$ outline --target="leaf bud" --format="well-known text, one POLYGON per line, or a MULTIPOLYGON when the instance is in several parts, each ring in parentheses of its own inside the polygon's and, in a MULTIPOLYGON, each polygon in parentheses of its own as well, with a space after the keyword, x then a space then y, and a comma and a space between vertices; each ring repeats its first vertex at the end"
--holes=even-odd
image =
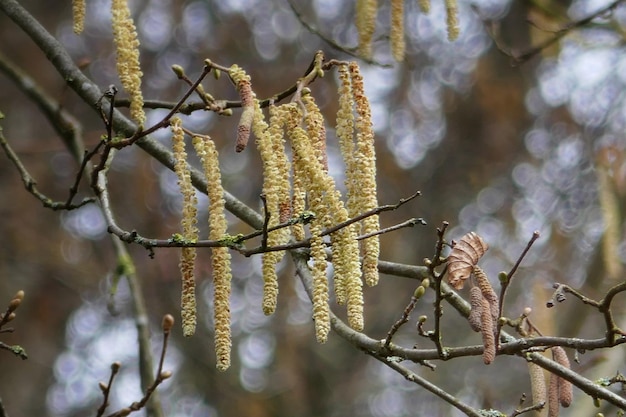
POLYGON ((167 314, 163 316, 162 323, 162 328, 165 333, 169 333, 174 324, 175 321, 172 315, 168 314, 167 314))
POLYGON ((421 298, 425 293, 425 289, 426 290, 424 286, 420 285, 414 292, 413 297, 417 299, 421 298))
POLYGON ((430 259, 426 258, 424 258, 423 262, 425 266, 429 267, 430 266, 432 265, 432 261, 430 259))
POLYGON ((9 304, 8 309, 11 312, 17 309, 21 303, 22 300, 18 298, 14 298, 14 300, 13 298, 9 304))
POLYGON ((99 382, 98 385, 100 389, 103 393, 106 393, 107 389, 108 391, 108 386, 104 383, 103 382, 99 382))
POLYGON ((216 80, 219 80, 221 76, 221 70, 214 68, 213 71, 213 75, 216 80))
POLYGON ((508 275, 506 272, 502 271, 498 273, 498 279, 501 284, 503 284, 507 283, 508 279, 508 275))
POLYGON ((111 364, 111 368, 112 372, 117 373, 121 367, 121 363, 116 361, 117 362, 115 362, 111 364))
POLYGON ((11 312, 5 319, 3 316, 3 320, 7 323, 15 319, 16 315, 14 312, 11 312))
POLYGON ((233 114, 233 110, 230 108, 219 111, 221 112, 218 113, 223 116, 232 116, 233 114))
POLYGON ((25 294, 23 290, 19 290, 15 295, 13 298, 16 299, 23 300, 25 294))
POLYGON ((426 322, 427 318, 427 316, 425 315, 421 315, 420 317, 419 315, 418 321, 419 323, 423 323, 426 322))
POLYGON ((185 77, 185 73, 183 67, 179 65, 172 65, 172 67, 171 67, 173 71, 179 79, 183 79, 185 77))
POLYGON ((421 283, 422 286, 426 288, 429 288, 430 284, 430 280, 428 278, 424 278, 421 283))
POLYGON ((163 371, 162 373, 161 371, 160 378, 161 380, 165 380, 171 377, 172 376, 172 372, 170 371, 163 371))

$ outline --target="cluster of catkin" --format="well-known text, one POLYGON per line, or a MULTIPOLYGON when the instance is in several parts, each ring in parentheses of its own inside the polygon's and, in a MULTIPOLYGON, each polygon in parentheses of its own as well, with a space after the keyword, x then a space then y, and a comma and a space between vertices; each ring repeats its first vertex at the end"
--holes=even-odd
MULTIPOLYGON (((143 74, 140 67, 139 56, 139 42, 136 28, 129 9, 127 0, 112 0, 111 7, 112 27, 116 49, 116 69, 124 90, 129 94, 130 102, 130 116, 138 126, 143 126, 146 120, 143 108, 144 102, 141 87, 141 81, 143 74)), ((86 10, 86 0, 73 0, 72 4, 73 20, 73 29, 76 34, 83 33, 86 10)))
MULTIPOLYGON (((547 413, 541 413, 550 417, 559 417, 560 407, 570 407, 573 397, 573 387, 570 382, 553 373, 550 373, 547 386, 546 384, 544 371, 540 366, 532 362, 528 362, 532 394, 533 404, 547 404, 547 413)), ((568 369, 571 369, 569 360, 564 349, 559 346, 551 347, 552 356, 553 360, 560 365, 568 369)))
MULTIPOLYGON (((257 147, 263 162, 263 192, 269 228, 311 212, 313 216, 309 224, 311 268, 313 277, 313 313, 317 341, 324 343, 330 331, 328 267, 326 246, 330 246, 333 269, 333 281, 336 300, 339 304, 346 305, 348 321, 352 328, 361 331, 364 327, 362 281, 374 286, 378 280, 377 264, 380 244, 376 235, 357 241, 357 235, 375 232, 379 228, 378 215, 372 215, 361 221, 346 225, 329 234, 327 241, 324 237, 324 229, 346 222, 352 217, 377 207, 375 167, 374 137, 369 103, 364 93, 363 82, 357 63, 339 64, 339 107, 336 130, 340 149, 344 159, 347 196, 345 204, 333 178, 329 175, 326 150, 326 129, 323 116, 308 87, 292 103, 269 106, 269 124, 252 89, 249 76, 238 66, 231 67, 229 74, 240 94, 243 110, 237 133, 236 151, 242 151, 251 132, 255 134, 257 147), (286 147, 291 147, 291 158, 287 157, 286 147)), ((278 291, 276 265, 285 254, 279 250, 263 253, 263 272, 264 286, 263 309, 266 314, 272 314, 276 307, 278 291)), ((292 239, 303 240, 307 236, 302 222, 293 222, 291 228, 280 228, 268 233, 267 246, 279 245, 292 239)))
MULTIPOLYGON (((372 46, 376 25, 378 6, 378 0, 356 0, 356 5, 355 22, 359 37, 359 50, 360 54, 368 58, 372 56, 372 46)), ((406 46, 404 36, 404 0, 391 0, 390 4, 391 10, 390 35, 389 33, 391 51, 392 55, 396 61, 400 62, 404 60, 406 46)), ((457 39, 459 35, 458 6, 457 0, 445 0, 446 16, 446 22, 449 40, 453 41, 457 39)), ((430 0, 419 0, 418 4, 422 13, 428 13, 430 10, 430 0)))
MULTIPOLYGON (((197 217, 197 199, 191 181, 191 177, 185 149, 185 135, 180 118, 174 117, 170 124, 172 135, 173 153, 175 157, 175 170, 183 199, 181 224, 182 228, 181 240, 191 246, 181 248, 180 268, 182 276, 181 309, 183 335, 188 336, 194 335, 196 324, 195 271, 196 249, 191 245, 198 240, 197 217)), ((214 283, 214 309, 215 345, 218 370, 226 370, 230 365, 231 336, 230 323, 230 310, 229 301, 231 289, 231 280, 230 253, 227 247, 212 247, 211 260, 214 283)), ((192 138, 192 144, 202 163, 208 186, 207 193, 209 200, 209 239, 218 241, 226 236, 227 223, 225 217, 225 204, 217 151, 214 142, 207 136, 195 134, 192 138)))

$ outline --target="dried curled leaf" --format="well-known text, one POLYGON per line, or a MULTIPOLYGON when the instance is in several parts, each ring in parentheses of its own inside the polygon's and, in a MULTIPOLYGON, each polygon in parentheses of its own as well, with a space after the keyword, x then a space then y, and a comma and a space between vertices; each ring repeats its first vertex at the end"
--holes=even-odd
POLYGON ((465 280, 469 277, 478 261, 484 254, 488 248, 488 246, 479 235, 474 232, 469 232, 460 239, 453 248, 448 258, 448 271, 447 269, 448 282, 452 287, 458 290, 463 288, 465 280))

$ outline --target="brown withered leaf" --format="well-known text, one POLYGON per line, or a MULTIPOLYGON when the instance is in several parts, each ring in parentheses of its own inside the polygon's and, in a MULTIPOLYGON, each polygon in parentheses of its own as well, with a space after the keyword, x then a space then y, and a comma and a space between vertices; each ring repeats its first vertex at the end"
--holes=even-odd
POLYGON ((478 261, 484 254, 488 248, 488 246, 479 235, 474 232, 469 232, 460 239, 453 248, 448 258, 448 264, 447 275, 448 283, 454 288, 458 290, 463 288, 465 280, 469 277, 478 261))

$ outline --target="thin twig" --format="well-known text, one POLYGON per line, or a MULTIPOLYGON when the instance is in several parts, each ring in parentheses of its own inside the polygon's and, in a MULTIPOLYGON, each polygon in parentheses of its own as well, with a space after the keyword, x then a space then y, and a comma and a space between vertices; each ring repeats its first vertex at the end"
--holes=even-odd
POLYGON ((108 382, 106 385, 100 385, 103 393, 103 401, 101 405, 97 411, 96 417, 101 417, 104 413, 106 409, 109 405, 109 398, 113 382, 121 367, 121 364, 118 362, 114 362, 111 366, 111 370, 108 382))
POLYGON ((73 210, 95 201, 95 198, 85 198, 79 203, 75 204, 71 203, 72 197, 71 192, 67 202, 54 201, 44 194, 40 192, 36 185, 36 181, 30 174, 10 145, 4 136, 0 126, 0 145, 3 149, 9 159, 17 169, 19 173, 26 190, 40 201, 44 207, 57 211, 58 210, 73 210))
POLYGON ((388 332, 387 336, 383 344, 384 348, 388 348, 395 333, 399 330, 401 326, 408 322, 410 315, 414 308, 419 298, 413 294, 408 305, 405 308, 400 319, 395 322, 392 326, 388 332))
POLYGON ((434 257, 429 266, 430 273, 433 281, 435 293, 434 314, 435 327, 431 338, 435 344, 438 352, 441 358, 447 358, 447 352, 444 348, 442 343, 441 324, 441 318, 443 314, 442 299, 443 301, 442 284, 443 277, 445 274, 445 268, 439 275, 436 271, 435 268, 440 265, 444 246, 444 238, 445 232, 449 224, 447 221, 444 221, 441 227, 437 229, 437 234, 438 238, 434 257))
MULTIPOLYGON (((501 280, 501 287, 499 299, 498 304, 498 317, 501 317, 503 314, 504 300, 505 300, 506 292, 512 280, 514 275, 522 261, 536 240, 540 237, 540 233, 538 231, 534 231, 533 234, 512 268, 506 276, 504 280, 501 280)), ((499 337, 502 325, 499 320, 496 326, 495 340, 497 346, 499 343, 499 337)))
POLYGON ((518 65, 527 61, 549 47, 553 45, 572 31, 579 29, 589 24, 595 19, 612 11, 625 0, 616 0, 606 6, 577 21, 571 22, 554 31, 554 36, 523 52, 517 53, 503 46, 497 34, 492 30, 488 28, 486 23, 487 32, 491 36, 499 51, 510 58, 513 65, 518 65))
POLYGON ((393 64, 384 64, 367 57, 361 55, 356 52, 356 48, 349 48, 339 44, 332 39, 324 35, 317 29, 307 22, 293 4, 292 0, 287 0, 288 3, 297 20, 310 32, 318 37, 335 49, 361 60, 369 64, 387 68, 393 67, 393 64))

